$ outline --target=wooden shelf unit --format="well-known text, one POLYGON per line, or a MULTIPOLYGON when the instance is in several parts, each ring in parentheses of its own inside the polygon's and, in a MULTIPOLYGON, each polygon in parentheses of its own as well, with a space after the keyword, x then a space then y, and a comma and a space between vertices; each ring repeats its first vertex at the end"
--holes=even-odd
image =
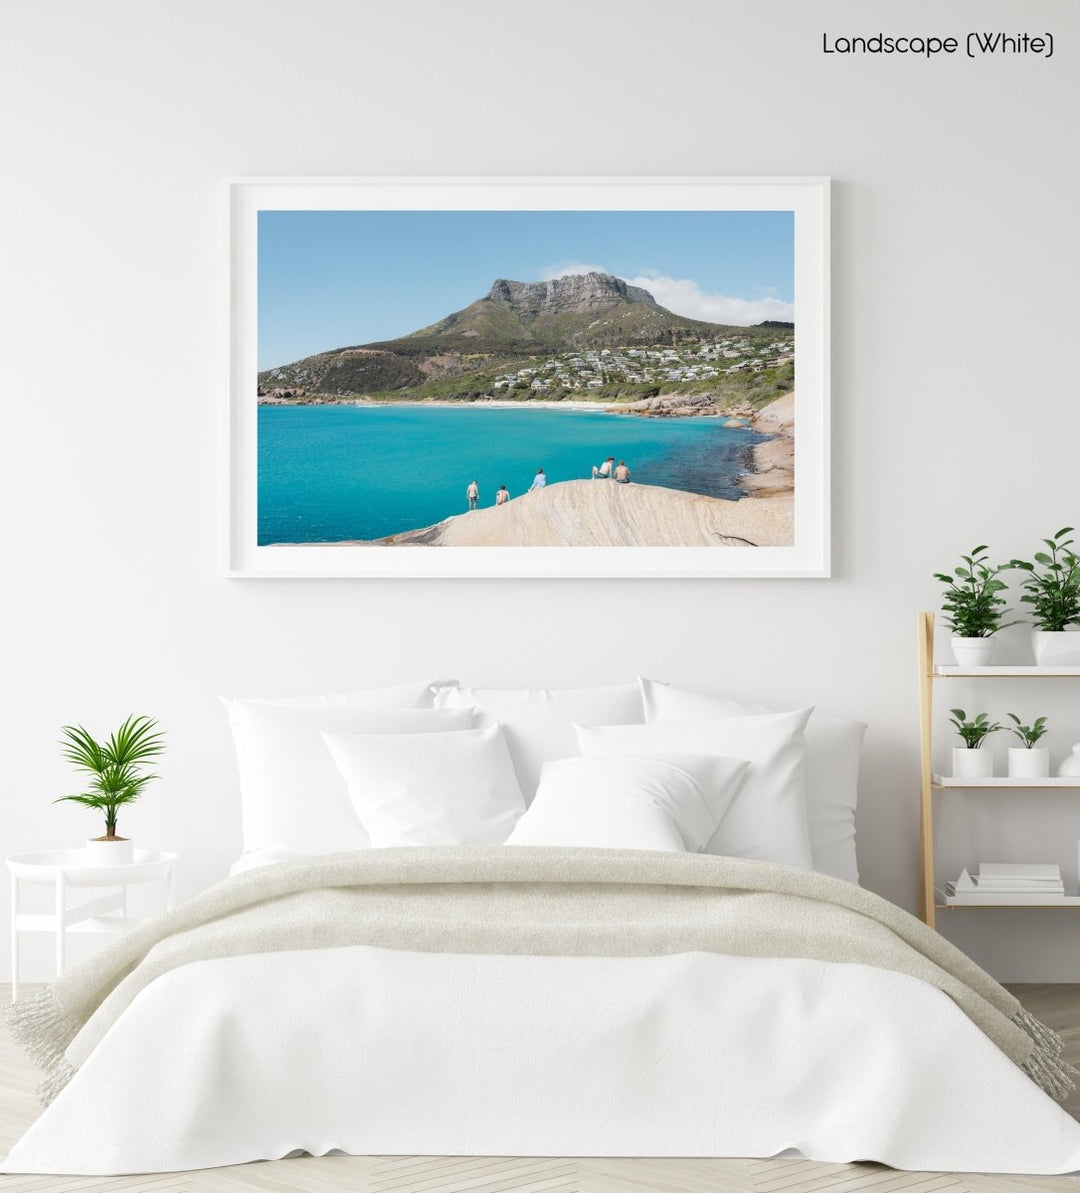
POLYGON ((919 915, 929 927, 935 927, 936 910, 966 910, 976 907, 1080 907, 1080 896, 1071 902, 1053 901, 1026 904, 998 903, 948 905, 939 901, 935 887, 935 860, 933 830, 933 800, 935 791, 954 790, 1009 790, 1019 793, 1029 790, 1055 790, 1080 789, 1080 779, 1054 778, 1026 780, 997 777, 980 780, 953 779, 934 772, 932 757, 933 689, 935 681, 949 678, 1026 679, 1067 678, 1080 679, 1080 667, 1036 667, 1032 665, 969 667, 934 665, 934 613, 922 612, 918 616, 919 688, 921 779, 919 915))

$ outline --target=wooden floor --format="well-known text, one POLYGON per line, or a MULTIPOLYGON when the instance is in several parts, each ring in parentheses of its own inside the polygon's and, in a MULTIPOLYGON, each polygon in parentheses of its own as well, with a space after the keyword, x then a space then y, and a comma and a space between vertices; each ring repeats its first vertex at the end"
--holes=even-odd
MULTIPOLYGON (((1052 1177, 983 1176, 903 1172, 871 1164, 830 1164, 788 1160, 543 1159, 307 1156, 189 1173, 115 1178, 80 1178, 0 1176, 0 1190, 22 1193, 96 1193, 111 1190, 144 1190, 148 1193, 439 1193, 832 1193, 934 1193, 1019 1193, 1036 1190, 1080 1192, 1080 1176, 1052 1177)), ((0 1154, 5 1154, 40 1111, 32 1090, 38 1076, 0 1031, 0 1154)), ((1080 985, 1010 987, 1031 1011, 1063 1035, 1067 1058, 1080 1067, 1080 985)), ((1066 1108, 1080 1120, 1080 1091, 1066 1108)), ((10 999, 10 988, 0 984, 0 999, 10 999)))

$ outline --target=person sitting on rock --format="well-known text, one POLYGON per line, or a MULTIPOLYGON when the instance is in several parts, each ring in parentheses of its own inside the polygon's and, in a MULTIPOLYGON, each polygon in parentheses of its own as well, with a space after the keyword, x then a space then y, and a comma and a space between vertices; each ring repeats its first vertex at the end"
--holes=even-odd
POLYGON ((614 479, 620 483, 629 483, 631 479, 631 473, 629 468, 624 461, 620 460, 614 471, 614 479))
POLYGON ((592 470, 593 479, 610 479, 615 465, 615 460, 613 456, 609 456, 598 468, 595 465, 592 470))
POLYGON ((530 486, 529 491, 539 490, 546 486, 546 476, 543 467, 539 467, 535 476, 530 486))
POLYGON ((496 494, 495 505, 500 506, 507 503, 510 499, 510 495, 504 483, 499 489, 496 494))

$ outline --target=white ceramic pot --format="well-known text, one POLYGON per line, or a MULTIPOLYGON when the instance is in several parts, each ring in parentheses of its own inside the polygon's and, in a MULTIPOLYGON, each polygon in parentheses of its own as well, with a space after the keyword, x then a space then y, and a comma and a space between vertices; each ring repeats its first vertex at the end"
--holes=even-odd
POLYGON ((971 749, 964 747, 953 747, 953 777, 959 779, 968 779, 975 780, 993 777, 993 756, 990 751, 980 748, 971 749))
POLYGON ((1036 779, 1048 777, 1050 772, 1048 749, 1037 747, 1030 748, 1020 747, 1008 749, 1008 777, 1019 779, 1036 779))
POLYGON ((1080 778, 1080 743, 1076 743, 1072 748, 1072 752, 1063 760, 1058 769, 1058 775, 1061 777, 1072 778, 1080 778))
POLYGON ((1037 666, 1080 666, 1080 632, 1072 631, 1048 631, 1036 629, 1032 631, 1033 646, 1037 666))
POLYGON ((977 667, 989 665, 992 657, 993 649, 993 642, 991 638, 971 638, 952 636, 950 642, 957 664, 962 667, 977 667))
POLYGON ((85 851, 86 864, 93 866, 130 865, 134 859, 134 840, 120 838, 115 840, 91 839, 86 842, 85 851))

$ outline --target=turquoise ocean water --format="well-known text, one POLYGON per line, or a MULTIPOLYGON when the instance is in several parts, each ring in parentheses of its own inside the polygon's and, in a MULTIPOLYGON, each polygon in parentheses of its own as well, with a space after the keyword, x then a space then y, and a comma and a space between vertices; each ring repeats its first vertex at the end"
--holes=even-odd
POLYGON ((258 471, 259 544, 319 542, 378 538, 430 525, 466 509, 465 487, 475 478, 480 486, 480 507, 493 505, 497 488, 504 483, 514 498, 526 491, 539 465, 544 467, 549 483, 591 477, 591 467, 610 455, 628 462, 634 481, 732 499, 742 496, 734 481, 746 469, 747 449, 764 437, 749 430, 724 428, 716 418, 647 419, 576 410, 378 407, 331 406, 263 406, 259 408, 258 471))

